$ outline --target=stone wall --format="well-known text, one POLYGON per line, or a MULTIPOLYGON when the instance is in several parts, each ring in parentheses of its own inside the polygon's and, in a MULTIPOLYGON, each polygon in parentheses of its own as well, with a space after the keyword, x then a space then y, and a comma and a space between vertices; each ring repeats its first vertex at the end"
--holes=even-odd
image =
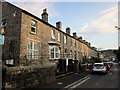
POLYGON ((54 81, 56 79, 55 76, 55 64, 47 64, 49 65, 39 66, 27 66, 11 67, 3 67, 3 87, 6 88, 24 88, 36 85, 37 84, 41 85, 45 83, 50 81, 54 81))

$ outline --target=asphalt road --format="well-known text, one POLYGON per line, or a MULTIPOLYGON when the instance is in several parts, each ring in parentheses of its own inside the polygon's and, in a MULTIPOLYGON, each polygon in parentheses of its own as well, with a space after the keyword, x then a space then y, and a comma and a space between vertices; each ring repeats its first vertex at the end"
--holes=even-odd
POLYGON ((94 88, 107 88, 105 89, 110 88, 115 89, 119 88, 119 84, 120 78, 119 79, 120 75, 119 77, 120 73, 120 65, 119 65, 115 63, 114 64, 110 71, 105 75, 100 73, 98 74, 91 74, 89 71, 85 72, 76 73, 65 77, 63 78, 58 79, 54 82, 52 82, 48 84, 46 84, 42 86, 36 86, 36 88, 40 88, 59 90, 67 90, 80 89, 81 87, 81 89, 85 88, 83 89, 94 88))
POLYGON ((77 87, 75 88, 119 88, 119 83, 120 77, 119 79, 120 75, 119 77, 120 73, 120 65, 114 63, 113 67, 111 69, 107 74, 107 75, 98 74, 90 75, 90 78, 85 82, 77 87))

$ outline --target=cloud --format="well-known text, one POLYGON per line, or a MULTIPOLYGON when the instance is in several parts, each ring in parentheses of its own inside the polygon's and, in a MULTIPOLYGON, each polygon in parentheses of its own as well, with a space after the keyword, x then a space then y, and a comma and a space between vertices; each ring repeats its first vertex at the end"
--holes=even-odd
POLYGON ((115 32, 116 31, 114 25, 117 25, 117 19, 118 21, 117 16, 118 16, 117 12, 118 12, 117 8, 113 8, 112 6, 112 8, 106 11, 102 11, 102 13, 101 17, 91 22, 91 24, 92 28, 98 31, 99 32, 108 32, 106 33, 111 32, 115 32), (104 12, 104 13, 103 14, 103 12, 104 12))
POLYGON ((17 6, 25 10, 26 10, 31 13, 35 15, 36 16, 41 18, 41 15, 43 11, 43 9, 47 8, 47 11, 49 15, 49 17, 54 17, 58 16, 58 12, 55 10, 54 3, 50 2, 44 2, 47 0, 41 0, 41 2, 39 2, 35 1, 35 2, 32 0, 19 0, 14 2, 13 0, 9 0, 7 1, 11 2, 17 6))
POLYGON ((93 44, 91 45, 96 45, 97 47, 110 48, 116 48, 118 44, 117 43, 118 40, 117 31, 115 27, 115 25, 118 25, 118 10, 117 6, 116 6, 109 8, 106 10, 101 11, 98 15, 88 22, 83 23, 80 28, 79 30, 79 34, 83 36, 84 39, 85 37, 85 39, 90 41, 93 44))
POLYGON ((88 23, 84 23, 80 29, 80 32, 78 33, 82 33, 91 35, 91 33, 95 34, 106 33, 111 33, 116 32, 116 28, 113 26, 117 25, 118 19, 118 11, 117 6, 115 6, 113 7, 108 9, 100 12, 99 15, 92 20, 87 24, 88 23))
POLYGON ((84 23, 83 22, 82 27, 80 31, 83 33, 85 33, 86 32, 88 27, 88 23, 84 23))

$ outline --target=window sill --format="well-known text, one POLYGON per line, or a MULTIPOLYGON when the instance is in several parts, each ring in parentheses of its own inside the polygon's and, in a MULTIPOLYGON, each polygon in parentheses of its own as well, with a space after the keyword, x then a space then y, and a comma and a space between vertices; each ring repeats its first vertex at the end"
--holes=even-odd
POLYGON ((30 32, 30 34, 36 35, 36 32, 30 32))

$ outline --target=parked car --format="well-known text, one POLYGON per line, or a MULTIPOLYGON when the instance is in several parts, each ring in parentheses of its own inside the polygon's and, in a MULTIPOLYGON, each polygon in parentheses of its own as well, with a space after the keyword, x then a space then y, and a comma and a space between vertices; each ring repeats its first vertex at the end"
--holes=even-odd
POLYGON ((92 73, 99 72, 106 74, 107 74, 107 67, 103 64, 105 63, 94 63, 92 70, 92 73))
POLYGON ((118 61, 119 66, 120 65, 120 61, 118 61))

